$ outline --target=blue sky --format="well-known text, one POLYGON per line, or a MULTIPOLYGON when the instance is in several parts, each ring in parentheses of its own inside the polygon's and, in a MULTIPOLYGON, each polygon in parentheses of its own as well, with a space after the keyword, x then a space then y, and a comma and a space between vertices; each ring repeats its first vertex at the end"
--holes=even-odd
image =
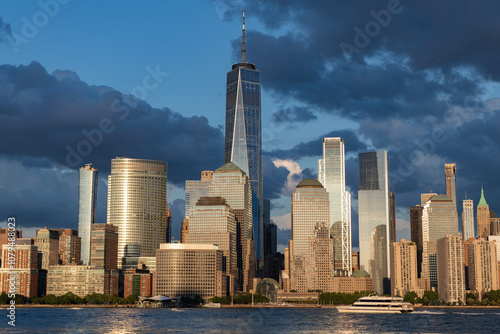
MULTIPOLYGON (((348 2, 281 0, 238 1, 234 0, 196 1, 86 1, 43 1, 0 2, 0 89, 0 115, 5 130, 0 146, 2 216, 16 215, 27 232, 43 226, 77 228, 77 169, 65 164, 66 146, 74 147, 82 138, 81 130, 96 128, 106 111, 100 109, 106 92, 113 96, 137 93, 150 69, 165 73, 156 87, 146 91, 143 104, 96 148, 82 163, 93 162, 101 172, 98 220, 105 222, 106 178, 112 156, 125 155, 169 161, 169 180, 175 187, 170 199, 177 215, 176 225, 182 217, 183 181, 199 177, 199 171, 222 166, 223 134, 226 72, 240 59, 241 9, 246 7, 247 59, 261 69, 263 86, 262 109, 265 191, 272 200, 274 221, 282 228, 289 228, 290 192, 301 177, 315 177, 323 135, 345 137, 347 157, 346 167, 347 185, 353 195, 353 224, 357 224, 357 153, 370 150, 388 150, 398 210, 398 236, 409 238, 408 207, 419 202, 419 194, 431 190, 444 193, 444 162, 457 162, 459 201, 465 191, 477 202, 482 183, 493 210, 500 192, 500 180, 494 168, 500 160, 498 153, 499 95, 500 68, 497 59, 499 49, 497 13, 500 5, 488 0, 476 5, 446 1, 435 4, 396 0, 352 3, 348 2), (20 77, 28 87, 19 92, 9 90, 20 77), (206 155, 197 154, 196 140, 205 142, 206 155), (347 57, 341 43, 350 44, 356 51, 347 57), (443 131, 445 139, 440 142, 433 139, 436 131, 443 131), (357 27, 365 37, 357 37, 357 27), (390 5, 394 13, 387 16, 390 5)), ((282 246, 290 232, 283 232, 282 246)))

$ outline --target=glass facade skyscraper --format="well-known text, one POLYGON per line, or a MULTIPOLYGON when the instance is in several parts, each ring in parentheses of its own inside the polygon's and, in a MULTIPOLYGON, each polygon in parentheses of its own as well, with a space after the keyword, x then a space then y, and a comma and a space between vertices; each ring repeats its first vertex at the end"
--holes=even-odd
POLYGON ((363 269, 369 273, 373 280, 374 288, 379 294, 390 293, 390 267, 389 263, 390 255, 390 249, 389 245, 390 237, 390 209, 388 159, 386 151, 359 153, 359 174, 360 188, 358 195, 359 233, 360 263, 360 269, 363 269))
POLYGON ((156 250, 160 244, 166 242, 167 226, 166 192, 167 178, 167 162, 128 158, 114 158, 111 163, 111 174, 108 178, 108 200, 107 223, 118 227, 118 268, 122 268, 122 258, 127 257, 154 256, 156 250))
MULTIPOLYGON (((243 23, 243 59, 241 63, 234 64, 231 71, 227 73, 226 104, 225 139, 225 163, 232 162, 242 169, 250 178, 252 191, 258 200, 254 205, 261 209, 263 205, 262 165, 261 122, 261 80, 260 73, 253 64, 245 62, 244 29, 244 20, 243 23)), ((254 217, 254 235, 256 247, 256 254, 259 259, 263 256, 263 220, 262 209, 253 210, 259 213, 258 217, 254 217)))
POLYGON ((81 167, 79 171, 79 203, 78 226, 78 233, 81 240, 81 253, 80 257, 82 264, 89 265, 90 257, 91 230, 92 226, 95 222, 97 190, 98 174, 98 170, 91 167, 91 163, 84 166, 86 167, 81 167))
POLYGON ((350 275, 352 271, 351 258, 351 221, 350 212, 351 208, 350 201, 351 198, 350 193, 345 190, 345 151, 343 139, 339 137, 323 138, 323 159, 318 159, 318 179, 325 188, 329 196, 330 208, 330 221, 329 225, 331 237, 334 239, 335 267, 337 274, 344 275, 350 275))

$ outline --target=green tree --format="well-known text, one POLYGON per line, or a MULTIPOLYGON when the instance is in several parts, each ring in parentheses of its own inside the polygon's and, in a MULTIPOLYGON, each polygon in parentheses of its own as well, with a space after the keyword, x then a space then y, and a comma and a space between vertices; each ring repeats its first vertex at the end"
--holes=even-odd
POLYGON ((10 303, 10 299, 9 299, 7 294, 5 291, 0 294, 0 304, 2 304, 2 305, 10 303))
POLYGON ((409 302, 413 304, 415 304, 415 303, 418 298, 418 297, 417 293, 413 291, 410 291, 406 293, 404 297, 404 301, 409 302))

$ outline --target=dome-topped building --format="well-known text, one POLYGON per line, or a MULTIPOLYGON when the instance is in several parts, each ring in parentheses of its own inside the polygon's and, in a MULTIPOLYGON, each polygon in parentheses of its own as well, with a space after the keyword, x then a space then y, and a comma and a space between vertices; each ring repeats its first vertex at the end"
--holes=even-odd
POLYGON ((299 182, 296 188, 323 188, 323 185, 317 180, 313 178, 306 178, 299 182))

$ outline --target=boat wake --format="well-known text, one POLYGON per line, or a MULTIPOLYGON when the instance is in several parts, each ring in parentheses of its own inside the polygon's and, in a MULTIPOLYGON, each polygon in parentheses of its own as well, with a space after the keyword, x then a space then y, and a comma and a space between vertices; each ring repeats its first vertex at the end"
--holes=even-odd
POLYGON ((425 310, 423 311, 414 311, 413 314, 435 315, 442 315, 446 313, 447 312, 437 311, 431 311, 425 310))

